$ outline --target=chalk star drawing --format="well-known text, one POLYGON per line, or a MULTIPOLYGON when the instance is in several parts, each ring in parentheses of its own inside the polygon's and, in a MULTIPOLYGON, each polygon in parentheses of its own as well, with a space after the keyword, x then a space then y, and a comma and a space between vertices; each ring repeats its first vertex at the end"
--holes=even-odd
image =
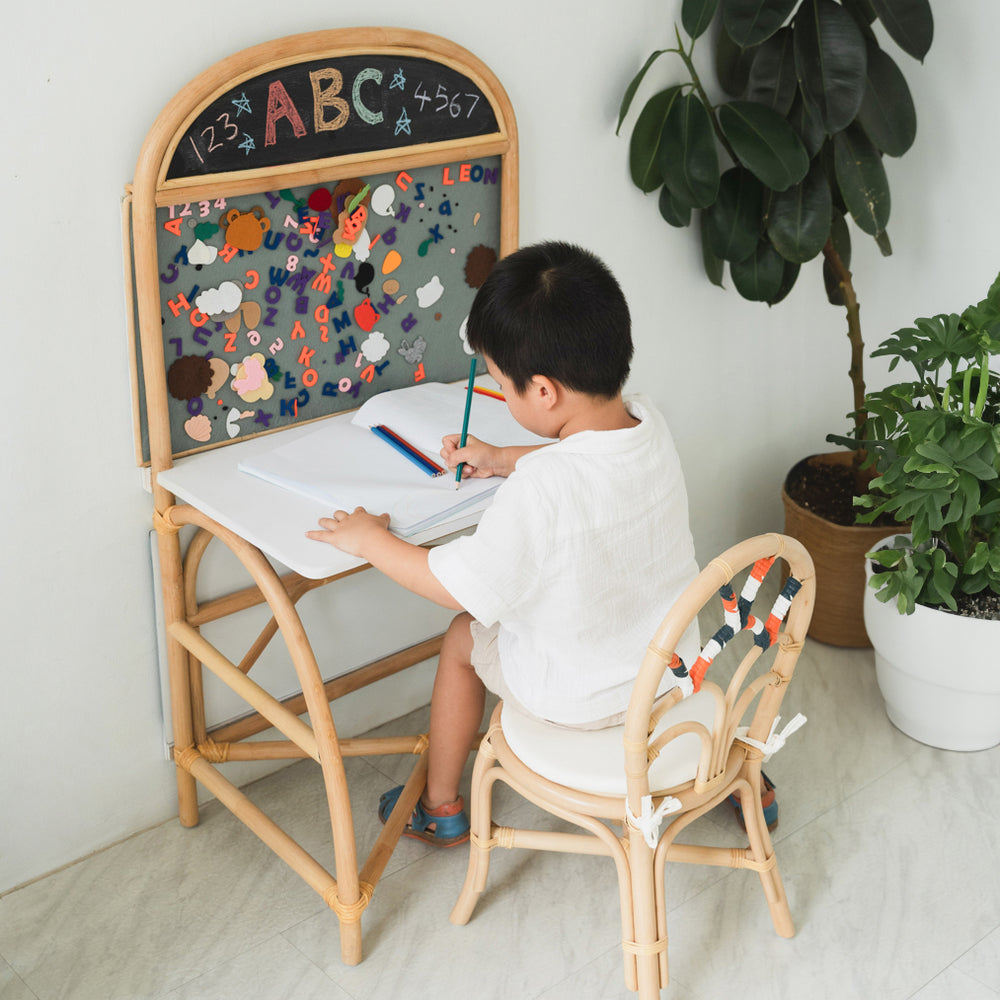
POLYGON ((402 68, 399 68, 394 75, 392 83, 390 85, 390 89, 398 89, 405 90, 405 85, 406 81, 402 68))
POLYGON ((411 120, 408 116, 404 107, 396 123, 394 135, 397 136, 404 130, 408 135, 412 135, 411 128, 411 120))
POLYGON ((248 134, 244 132, 244 141, 240 144, 238 148, 244 150, 247 155, 256 148, 253 138, 248 134))
POLYGON ((246 96, 244 91, 238 99, 233 99, 232 102, 237 109, 237 117, 244 111, 249 114, 252 114, 250 102, 246 96))

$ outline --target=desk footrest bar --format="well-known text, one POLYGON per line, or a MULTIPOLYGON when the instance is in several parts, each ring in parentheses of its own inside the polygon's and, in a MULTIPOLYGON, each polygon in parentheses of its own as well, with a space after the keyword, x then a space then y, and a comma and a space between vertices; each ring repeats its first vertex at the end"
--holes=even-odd
MULTIPOLYGON (((265 740, 241 742, 229 742, 210 739, 203 743, 199 743, 197 748, 202 757, 213 763, 222 763, 235 761, 290 760, 310 758, 310 754, 290 740, 265 740)), ((348 739, 337 741, 342 757, 394 755, 418 755, 423 753, 428 745, 427 735, 358 739, 348 739)))

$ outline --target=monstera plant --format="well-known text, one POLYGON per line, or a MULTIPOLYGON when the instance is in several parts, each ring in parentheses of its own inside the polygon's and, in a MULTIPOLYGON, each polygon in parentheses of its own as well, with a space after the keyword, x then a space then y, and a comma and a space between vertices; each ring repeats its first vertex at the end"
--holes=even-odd
POLYGON ((659 213, 671 226, 698 228, 705 270, 712 283, 722 286, 727 264, 734 289, 747 300, 779 303, 796 283, 802 265, 822 255, 826 294, 832 303, 846 307, 857 437, 861 439, 864 421, 864 347, 850 270, 851 244, 849 220, 889 255, 890 193, 882 156, 899 157, 910 148, 916 133, 916 111, 901 69, 879 42, 883 32, 908 56, 922 61, 932 43, 933 21, 927 0, 682 0, 681 20, 688 42, 675 25, 676 46, 654 51, 629 85, 621 104, 618 131, 644 78, 660 56, 677 57, 687 78, 650 96, 634 123, 629 154, 632 181, 645 193, 658 191, 659 213), (714 24, 714 68, 725 99, 712 101, 695 66, 694 49, 714 24))

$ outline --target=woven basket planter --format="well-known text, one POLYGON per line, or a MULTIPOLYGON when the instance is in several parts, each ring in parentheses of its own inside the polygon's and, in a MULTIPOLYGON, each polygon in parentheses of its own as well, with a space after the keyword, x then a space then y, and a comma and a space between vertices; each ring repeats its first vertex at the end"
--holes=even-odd
MULTIPOLYGON (((839 647, 871 647, 871 642, 864 626, 863 601, 865 586, 865 553, 872 549, 884 537, 899 533, 900 526, 844 526, 830 522, 792 500, 783 486, 782 497, 785 513, 785 533, 803 543, 813 558, 816 574, 816 603, 808 635, 813 639, 839 647)), ((852 463, 852 452, 841 452, 810 456, 806 462, 848 465, 852 463)))

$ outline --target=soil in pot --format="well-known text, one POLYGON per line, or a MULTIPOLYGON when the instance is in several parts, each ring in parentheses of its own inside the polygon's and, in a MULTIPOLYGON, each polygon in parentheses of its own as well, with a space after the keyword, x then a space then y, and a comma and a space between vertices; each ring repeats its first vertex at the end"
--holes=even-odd
MULTIPOLYGON (((954 594, 958 608, 957 614, 961 616, 991 620, 1000 620, 1000 596, 987 589, 977 594, 972 595, 962 594, 954 594)), ((948 608, 941 606, 940 610, 950 612, 948 608)))
MULTIPOLYGON (((813 461, 808 459, 798 463, 790 472, 786 481, 785 489, 790 498, 800 505, 823 519, 842 526, 855 526, 858 510, 853 503, 854 497, 872 477, 869 472, 856 472, 852 461, 813 461)), ((898 528, 898 524, 891 516, 883 515, 874 525, 898 528)))
POLYGON ((839 647, 867 647, 871 644, 864 625, 862 606, 865 586, 864 556, 881 538, 900 531, 900 525, 891 519, 885 524, 857 525, 853 497, 860 486, 851 453, 844 451, 802 459, 788 474, 782 496, 785 509, 785 532, 803 543, 811 554, 816 570, 816 603, 808 634, 813 639, 839 647))

